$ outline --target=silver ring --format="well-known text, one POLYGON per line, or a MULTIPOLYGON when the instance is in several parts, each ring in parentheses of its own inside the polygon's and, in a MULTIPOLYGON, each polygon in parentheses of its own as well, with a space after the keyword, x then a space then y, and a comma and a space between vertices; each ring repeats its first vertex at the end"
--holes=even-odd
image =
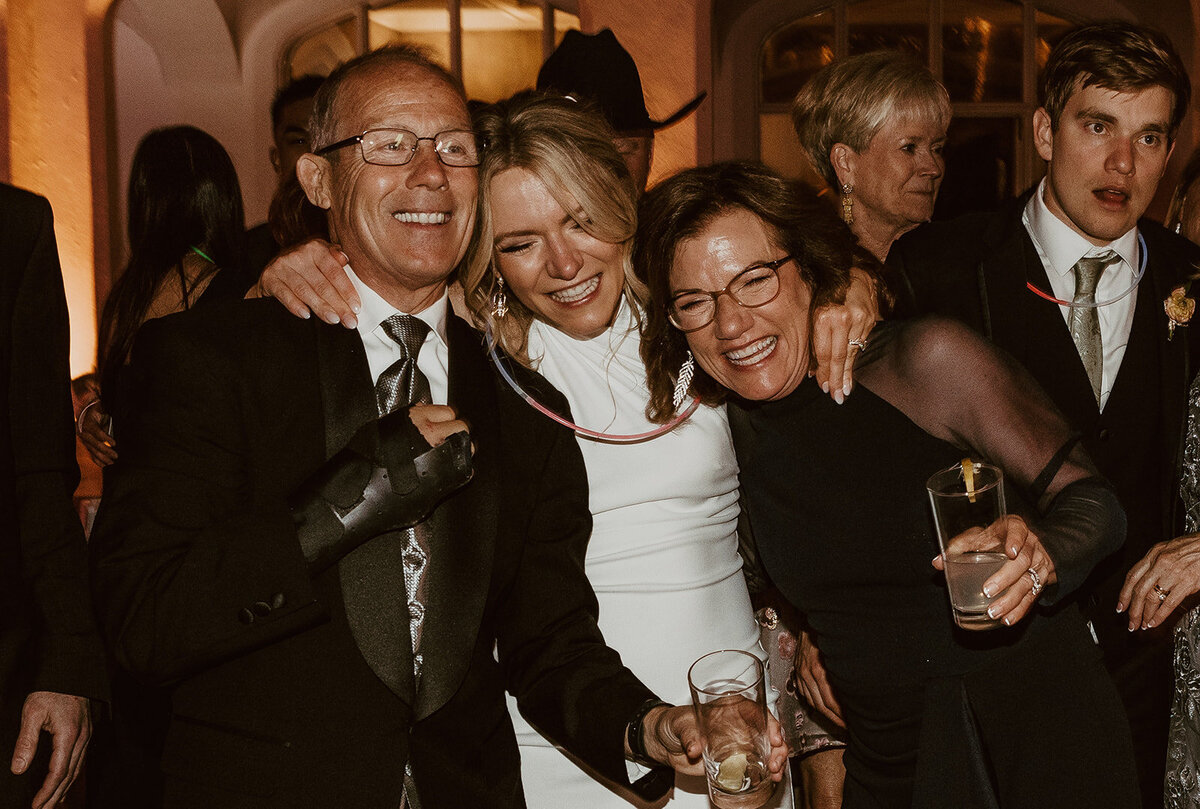
POLYGON ((855 347, 860 350, 864 350, 867 346, 867 342, 865 340, 857 339, 853 339, 848 342, 848 347, 855 347))
POLYGON ((1032 583, 1031 593, 1035 598, 1039 595, 1043 588, 1043 584, 1037 571, 1032 566, 1026 570, 1031 579, 1032 583))
POLYGON ((1170 592, 1169 590, 1164 590, 1156 583, 1153 587, 1154 592, 1159 597, 1160 603, 1165 601, 1168 596, 1169 596, 1170 592))

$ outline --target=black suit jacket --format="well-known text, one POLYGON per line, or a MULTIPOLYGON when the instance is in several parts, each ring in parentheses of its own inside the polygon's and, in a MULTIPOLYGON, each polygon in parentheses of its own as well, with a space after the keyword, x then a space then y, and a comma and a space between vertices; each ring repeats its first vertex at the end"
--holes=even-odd
MULTIPOLYGON (((82 529, 70 499, 78 481, 70 388, 68 316, 49 203, 42 197, 0 183, 0 353, 0 712, 0 807, 19 790, 7 773, 23 701, 31 691, 43 690, 96 698, 106 696, 103 657, 88 598, 86 553, 82 529)), ((44 769, 28 778, 36 790, 44 776, 44 769)))
MULTIPOLYGON (((1146 219, 1138 223, 1149 254, 1146 273, 1138 287, 1133 326, 1121 367, 1103 415, 1098 409, 1084 369, 1057 304, 1042 299, 1026 288, 1027 281, 1042 290, 1051 290, 1047 274, 1021 218, 1028 194, 993 213, 967 215, 953 221, 922 226, 896 243, 888 257, 890 279, 897 292, 901 312, 936 312, 957 317, 986 335, 1022 362, 1082 435, 1083 442, 1100 469, 1113 482, 1129 517, 1130 533, 1122 551, 1095 571, 1089 590, 1096 596, 1095 614, 1115 626, 1115 598, 1125 573, 1154 543, 1177 535, 1183 529, 1178 484, 1187 395, 1200 343, 1200 323, 1177 331, 1169 341, 1163 300, 1200 265, 1200 248, 1146 219)), ((1113 639, 1129 635, 1122 628, 1113 639)))
MULTIPOLYGON (((351 589, 376 595, 348 606, 396 640, 399 693, 387 688, 361 655, 349 628, 341 564, 310 579, 284 499, 375 413, 373 386, 357 333, 293 317, 272 300, 233 303, 150 322, 139 337, 132 369, 138 407, 122 426, 122 453, 109 478, 91 545, 101 623, 122 664, 152 682, 174 682, 173 717, 164 758, 168 806, 388 807, 398 806, 405 760, 410 760, 425 807, 521 807, 517 749, 502 694, 507 686, 534 723, 609 778, 627 783, 622 753, 624 727, 638 706, 651 695, 603 644, 595 623, 596 601, 583 572, 590 525, 583 461, 571 433, 548 422, 505 387, 488 363, 476 332, 450 315, 450 402, 469 423, 476 448, 473 480, 440 506, 428 572, 421 683, 413 689, 404 594, 361 583, 351 589)), ((353 552, 374 553, 384 537, 353 552)))

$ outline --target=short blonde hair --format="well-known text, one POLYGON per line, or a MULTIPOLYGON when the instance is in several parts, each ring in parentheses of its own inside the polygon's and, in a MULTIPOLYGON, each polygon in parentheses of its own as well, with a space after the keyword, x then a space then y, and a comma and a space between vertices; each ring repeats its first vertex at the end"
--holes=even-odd
POLYGON ((839 183, 829 154, 834 144, 842 142, 861 154, 888 120, 894 118, 927 118, 948 126, 951 116, 951 106, 947 91, 926 67, 907 55, 897 51, 877 51, 847 58, 824 67, 808 81, 798 94, 792 105, 792 121, 800 143, 816 170, 829 185, 836 189, 839 183))
POLYGON ((563 96, 527 92, 486 108, 476 117, 476 130, 484 146, 479 170, 480 196, 475 237, 468 251, 462 281, 466 304, 478 326, 490 328, 498 345, 509 355, 528 366, 527 339, 534 314, 513 295, 508 293, 508 313, 501 319, 492 316, 491 297, 497 289, 494 265, 494 237, 489 188, 494 177, 509 168, 521 168, 539 177, 565 212, 583 211, 580 225, 593 237, 610 244, 623 244, 624 295, 637 313, 646 300, 645 287, 634 275, 630 256, 637 222, 637 191, 624 161, 613 144, 613 130, 592 106, 563 96))

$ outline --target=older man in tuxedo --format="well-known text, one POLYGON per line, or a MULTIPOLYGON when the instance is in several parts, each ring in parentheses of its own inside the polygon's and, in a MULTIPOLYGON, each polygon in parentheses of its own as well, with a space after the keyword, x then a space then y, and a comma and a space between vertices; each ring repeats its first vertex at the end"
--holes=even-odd
MULTIPOLYGON (((540 416, 503 384, 488 363, 478 334, 448 310, 447 282, 474 233, 478 154, 461 88, 445 71, 411 48, 374 51, 337 69, 317 95, 312 122, 314 153, 302 156, 297 170, 311 202, 327 210, 331 233, 344 249, 363 308, 356 331, 294 317, 273 300, 255 300, 156 321, 146 327, 133 357, 140 411, 122 428, 123 453, 112 471, 93 538, 94 571, 103 626, 122 663, 145 678, 174 683, 173 714, 163 761, 167 807, 523 807, 516 746, 503 695, 507 688, 535 724, 600 774, 628 785, 626 756, 698 770, 699 741, 689 709, 663 707, 604 644, 595 624, 596 603, 582 567, 590 525, 583 465, 573 435, 540 416)), ((524 381, 562 404, 545 382, 530 375, 524 381)), ((648 795, 671 781, 650 779, 648 795)), ((772 763, 781 770, 784 751, 780 743, 772 763)))
POLYGON ((105 698, 107 688, 103 654, 89 604, 84 536, 70 497, 78 480, 70 392, 68 316, 49 203, 40 196, 0 183, 0 321, 5 331, 0 343, 0 748, 12 761, 0 770, 0 807, 7 809, 53 806, 66 795, 80 769, 91 732, 90 700, 105 698))
POLYGON ((1177 494, 1183 418, 1200 337, 1196 327, 1171 332, 1163 301, 1200 261, 1196 246, 1141 217, 1154 196, 1190 98, 1190 80, 1166 36, 1123 23, 1100 23, 1066 33, 1050 54, 1043 76, 1042 104, 1032 118, 1035 144, 1047 164, 1047 176, 1035 190, 1001 211, 925 226, 897 242, 888 263, 899 272, 901 300, 913 309, 954 315, 983 332, 1022 362, 1081 432, 1083 445, 1116 489, 1130 521, 1123 549, 1096 568, 1086 588, 1085 609, 1127 709, 1133 730, 1145 806, 1161 805, 1170 691, 1170 637, 1130 633, 1126 618, 1116 613, 1118 595, 1126 572, 1153 544, 1180 534, 1182 516, 1177 494))

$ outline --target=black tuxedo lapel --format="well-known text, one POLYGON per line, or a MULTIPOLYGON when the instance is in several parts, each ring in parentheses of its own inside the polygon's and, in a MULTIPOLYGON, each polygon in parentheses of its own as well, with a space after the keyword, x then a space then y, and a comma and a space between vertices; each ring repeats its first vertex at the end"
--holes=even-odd
POLYGON ((346 445, 358 428, 378 415, 370 373, 362 343, 357 331, 318 322, 315 326, 321 396, 325 425, 325 455, 330 457, 346 445))
POLYGON ((474 475, 466 487, 438 509, 426 587, 428 602, 421 647, 424 664, 415 707, 418 720, 438 709, 452 697, 466 674, 481 625, 495 550, 498 517, 500 442, 498 405, 494 374, 483 351, 479 334, 462 320, 451 313, 447 322, 449 353, 449 400, 460 418, 468 422, 476 449, 473 459, 474 475))
MULTIPOLYGON (((392 533, 369 541, 338 561, 338 570, 347 620, 359 650, 377 676, 399 697, 412 705, 414 686, 409 619, 403 575, 404 533, 392 533)), ((357 331, 316 323, 319 374, 324 415, 326 457, 331 456, 344 446, 359 427, 377 418, 378 411, 365 352, 357 331)))
POLYGON ((437 510, 426 582, 427 610, 422 632, 421 653, 424 661, 415 704, 416 719, 423 719, 446 703, 461 685, 471 661, 482 621, 496 547, 499 499, 501 441, 495 376, 482 349, 479 334, 457 316, 449 314, 447 324, 449 351, 449 402, 469 425, 475 447, 473 480, 437 510))

